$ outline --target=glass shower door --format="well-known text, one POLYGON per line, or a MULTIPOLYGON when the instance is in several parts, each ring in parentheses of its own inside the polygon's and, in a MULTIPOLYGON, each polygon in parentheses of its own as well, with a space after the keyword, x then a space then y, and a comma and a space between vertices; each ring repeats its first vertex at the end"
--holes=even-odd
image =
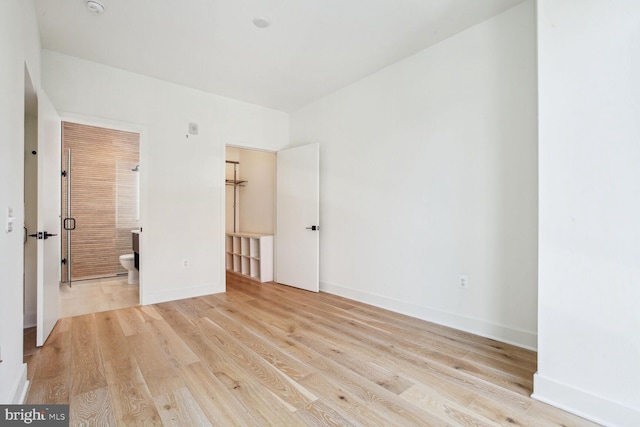
POLYGON ((139 134, 135 133, 67 122, 63 122, 63 156, 66 160, 66 174, 63 189, 63 231, 64 235, 63 252, 63 279, 68 283, 80 281, 115 277, 128 273, 120 264, 119 256, 133 252, 131 230, 138 228, 138 190, 139 134))

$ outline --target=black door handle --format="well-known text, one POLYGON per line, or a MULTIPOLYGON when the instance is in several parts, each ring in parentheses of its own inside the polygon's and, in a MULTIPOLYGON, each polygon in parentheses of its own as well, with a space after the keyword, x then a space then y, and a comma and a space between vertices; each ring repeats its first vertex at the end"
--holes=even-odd
POLYGON ((36 237, 39 239, 48 239, 48 238, 53 236, 57 236, 57 234, 55 234, 49 233, 45 231, 46 232, 39 232, 35 234, 30 234, 29 237, 36 237))
POLYGON ((315 225, 308 227, 305 228, 307 229, 316 231, 319 230, 320 227, 315 225))

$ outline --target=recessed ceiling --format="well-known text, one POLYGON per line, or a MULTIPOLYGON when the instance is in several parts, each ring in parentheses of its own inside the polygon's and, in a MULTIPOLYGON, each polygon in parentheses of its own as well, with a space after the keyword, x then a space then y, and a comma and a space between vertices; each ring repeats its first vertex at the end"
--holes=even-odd
POLYGON ((100 15, 88 11, 85 0, 35 0, 43 48, 213 93, 284 111, 290 112, 514 6, 524 0, 191 0, 100 0, 106 10, 100 15), (257 28, 252 21, 261 16, 270 22, 269 28, 257 28))

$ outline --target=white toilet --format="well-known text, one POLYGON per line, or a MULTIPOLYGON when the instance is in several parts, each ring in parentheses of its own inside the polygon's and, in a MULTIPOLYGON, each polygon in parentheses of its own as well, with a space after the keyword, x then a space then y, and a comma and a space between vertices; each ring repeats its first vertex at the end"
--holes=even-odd
POLYGON ((119 258, 121 264, 128 272, 128 284, 139 284, 139 273, 134 264, 134 253, 130 254, 121 255, 119 258))

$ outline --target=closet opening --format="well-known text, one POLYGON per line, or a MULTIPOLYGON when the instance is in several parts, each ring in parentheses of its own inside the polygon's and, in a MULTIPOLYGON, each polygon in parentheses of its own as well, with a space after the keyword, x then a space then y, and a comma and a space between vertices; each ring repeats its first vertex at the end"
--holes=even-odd
POLYGON ((225 189, 225 264, 227 272, 245 277, 260 283, 274 281, 274 265, 276 210, 276 153, 230 146, 226 146, 225 189))

